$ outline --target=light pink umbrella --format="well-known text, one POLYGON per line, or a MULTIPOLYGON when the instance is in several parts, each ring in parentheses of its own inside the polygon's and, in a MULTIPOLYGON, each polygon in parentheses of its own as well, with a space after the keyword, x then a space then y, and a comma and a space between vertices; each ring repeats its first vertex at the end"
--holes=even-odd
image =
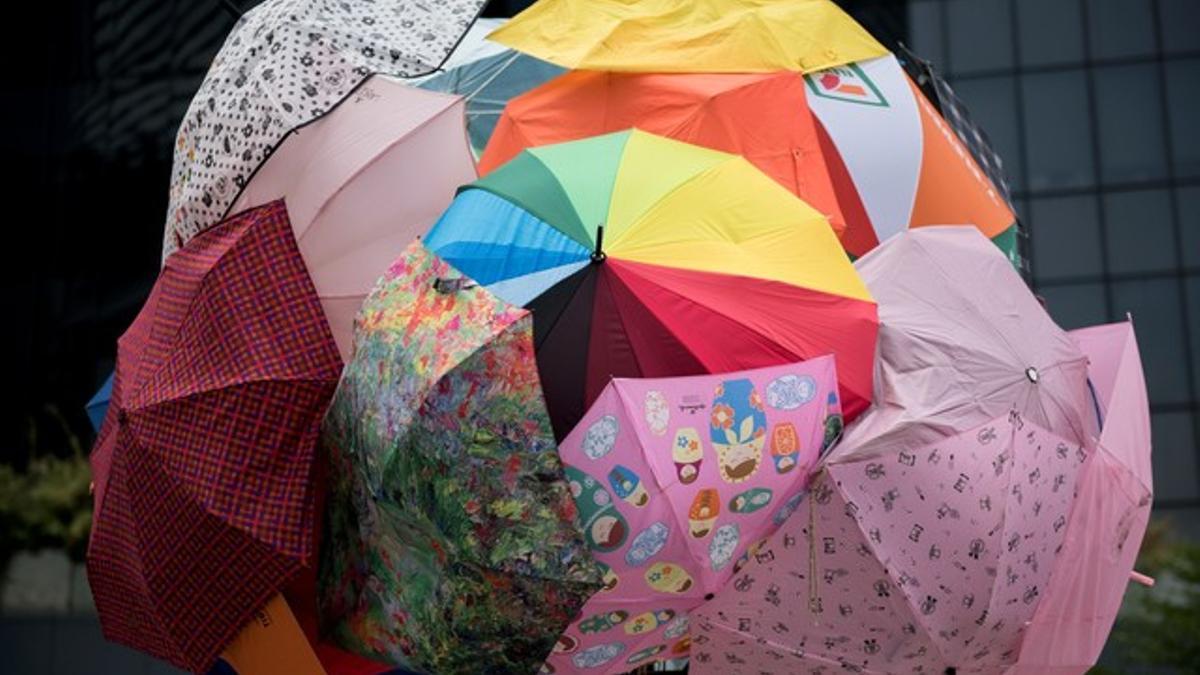
POLYGON ((720 589, 748 561, 750 554, 795 508, 825 443, 826 429, 841 429, 833 356, 822 356, 797 364, 732 373, 673 378, 612 380, 560 450, 588 544, 606 571, 606 588, 590 599, 575 622, 563 633, 543 672, 621 673, 650 662, 687 656, 690 638, 687 613, 720 589))
POLYGON ((377 279, 413 239, 423 234, 453 200, 457 187, 477 178, 464 124, 464 101, 459 97, 413 88, 382 76, 371 77, 329 114, 292 132, 256 172, 232 208, 234 212, 282 198, 286 201, 294 232, 344 361, 350 358, 353 317, 377 279))
POLYGON ((1089 357, 1089 374, 1096 393, 1096 403, 1103 422, 1097 448, 1082 469, 1073 510, 1067 524, 1066 539, 1049 586, 1033 618, 1012 673, 1083 673, 1096 663, 1117 614, 1150 514, 1153 491, 1150 460, 1151 444, 1147 394, 1132 322, 1125 322, 1072 331, 1071 335, 1089 357))
POLYGON ((938 226, 910 230, 889 239, 854 264, 879 306, 879 330, 872 414, 849 429, 844 443, 862 458, 900 444, 912 449, 978 426, 1015 408, 1028 420, 1086 446, 1091 443, 1095 428, 1086 386, 1086 359, 1074 341, 1051 319, 999 249, 974 228, 938 226))
POLYGON ((872 673, 998 672, 1016 661, 1021 641, 1058 564, 1077 476, 1089 454, 1083 447, 1035 425, 1015 411, 957 435, 915 449, 896 444, 866 459, 842 444, 832 451, 815 483, 810 497, 717 598, 692 614, 694 627, 692 666, 695 672, 728 673, 792 672, 827 667, 872 673))

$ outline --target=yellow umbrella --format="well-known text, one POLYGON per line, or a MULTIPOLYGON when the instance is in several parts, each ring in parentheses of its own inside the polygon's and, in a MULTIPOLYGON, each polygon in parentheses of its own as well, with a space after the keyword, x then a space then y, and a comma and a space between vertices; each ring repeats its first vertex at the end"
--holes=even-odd
POLYGON ((489 35, 489 39, 550 62, 573 69, 652 72, 763 72, 787 70, 807 73, 887 54, 887 50, 830 0, 695 0, 686 3, 675 0, 541 0, 489 35))

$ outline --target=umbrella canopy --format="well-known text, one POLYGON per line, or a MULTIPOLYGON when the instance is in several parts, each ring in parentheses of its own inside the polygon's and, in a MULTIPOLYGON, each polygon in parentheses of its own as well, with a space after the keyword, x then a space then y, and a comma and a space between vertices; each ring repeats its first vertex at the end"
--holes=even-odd
POLYGON ((802 363, 717 375, 651 379, 613 379, 577 428, 565 440, 559 449, 583 523, 585 538, 606 571, 606 587, 585 605, 578 619, 565 631, 544 670, 550 672, 620 673, 649 662, 686 657, 689 642, 687 613, 720 589, 743 564, 751 547, 774 531, 800 498, 828 437, 825 429, 841 427, 833 356, 823 356, 802 363))
POLYGON ((1126 322, 1071 331, 1071 336, 1089 358, 1089 376, 1096 389, 1097 403, 1103 422, 1096 450, 1083 467, 1077 484, 1075 504, 1066 525, 1066 536, 1060 558, 1022 644, 1016 665, 1008 670, 1012 673, 1085 673, 1096 663, 1115 619, 1148 522, 1153 494, 1149 407, 1137 344, 1132 323, 1126 322))
POLYGON ((232 217, 170 256, 143 310, 120 340, 111 404, 91 457, 95 483, 93 528, 87 558, 88 576, 105 636, 193 671, 204 671, 258 608, 300 571, 312 554, 314 511, 310 479, 320 424, 342 368, 291 230, 283 203, 277 202, 232 217))
POLYGON ((507 102, 562 73, 563 68, 484 39, 485 35, 504 23, 502 19, 480 19, 475 23, 445 64, 444 71, 420 80, 418 84, 421 88, 464 96, 467 103, 467 128, 471 146, 476 155, 482 153, 488 142, 507 102))
POLYGON ((509 102, 479 163, 480 173, 485 175, 527 148, 635 128, 693 144, 742 156, 826 216, 839 235, 847 227, 827 167, 818 131, 808 107, 805 81, 793 72, 737 74, 661 74, 573 71, 509 102))
POLYGON ((847 431, 846 444, 861 458, 901 448, 910 450, 977 426, 1014 408, 1027 420, 1090 448, 1096 428, 1087 386, 1087 360, 1074 341, 1054 323, 1006 259, 975 230, 963 227, 931 227, 913 230, 889 240, 856 263, 856 268, 879 304, 880 325, 875 378, 876 413, 847 431))
POLYGON ((890 54, 879 58, 806 75, 784 72, 741 74, 679 74, 570 72, 510 101, 479 164, 484 175, 525 148, 634 127, 706 147, 739 154, 829 217, 845 249, 858 258, 895 233, 922 226, 972 223, 1019 264, 1014 213, 947 124, 890 54))
POLYGON ((321 614, 333 639, 360 654, 426 672, 533 672, 550 651, 556 638, 600 584, 601 575, 580 534, 578 514, 566 483, 543 402, 534 360, 532 320, 528 312, 505 302, 414 242, 388 270, 361 309, 354 352, 327 417, 324 438, 331 455, 331 482, 320 577, 321 614))
POLYGON ((101 386, 86 404, 85 409, 94 431, 99 431, 107 412, 112 392, 113 378, 113 373, 109 375, 101 386))
POLYGON ((868 673, 998 672, 1014 662, 1033 615, 1059 567, 1070 562, 1060 556, 1078 474, 1089 455, 1084 448, 1043 429, 1013 412, 952 437, 910 451, 896 445, 868 459, 860 459, 846 439, 830 454, 806 504, 784 524, 734 582, 693 615, 693 627, 704 633, 693 638, 695 672, 729 673, 787 672, 824 666, 868 673))
POLYGON ((373 72, 410 76, 434 72, 473 22, 485 0, 444 0, 420 3, 414 0, 379 0, 368 3, 332 3, 322 0, 266 0, 244 14, 232 30, 185 115, 177 135, 164 239, 164 258, 194 235, 223 218, 255 171, 289 132, 329 112, 373 72))
POLYGON ((382 270, 416 238, 423 234, 450 202, 457 186, 476 178, 472 155, 463 133, 464 103, 461 98, 412 88, 383 76, 371 77, 330 114, 287 136, 271 158, 263 164, 234 203, 236 211, 285 197, 295 235, 343 359, 349 359, 354 316, 382 270))
POLYGON ((849 417, 867 407, 875 339, 875 307, 823 217, 741 158, 633 130, 528 150, 462 191, 427 238, 428 247, 508 301, 532 309, 540 371, 557 437, 564 438, 612 377, 662 377, 739 370, 791 362, 830 353, 837 355, 841 401, 849 417))
POLYGON ((699 0, 685 4, 672 0, 540 0, 488 37, 498 42, 550 62, 572 69, 654 72, 756 72, 786 70, 806 72, 885 54, 887 50, 830 0, 699 0))

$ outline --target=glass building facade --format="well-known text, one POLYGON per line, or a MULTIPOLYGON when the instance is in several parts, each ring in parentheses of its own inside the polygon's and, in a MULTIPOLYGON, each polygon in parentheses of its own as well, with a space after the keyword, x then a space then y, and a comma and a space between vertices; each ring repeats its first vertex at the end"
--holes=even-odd
POLYGON ((1027 227, 1032 285, 1060 324, 1069 329, 1133 316, 1145 367, 1152 409, 1156 512, 1170 516, 1177 529, 1200 539, 1200 122, 1200 3, 1195 0, 909 0, 900 23, 912 49, 940 68, 1003 157, 1021 219, 1027 227))

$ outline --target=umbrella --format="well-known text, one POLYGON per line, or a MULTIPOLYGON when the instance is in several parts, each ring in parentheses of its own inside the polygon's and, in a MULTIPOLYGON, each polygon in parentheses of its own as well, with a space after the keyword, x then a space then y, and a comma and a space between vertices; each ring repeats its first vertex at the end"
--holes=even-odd
POLYGON ((113 375, 111 372, 106 380, 86 404, 85 409, 94 430, 98 432, 102 424, 108 408, 111 396, 113 380, 113 375))
POLYGON ((1089 375, 1097 393, 1097 406, 1104 419, 1096 449, 1082 468, 1060 558, 1023 641, 1013 673, 1085 673, 1096 663, 1115 619, 1149 519, 1153 492, 1150 458, 1150 421, 1146 388, 1132 322, 1124 322, 1072 331, 1071 335, 1089 357, 1089 375))
POLYGON ((847 227, 828 170, 814 118, 808 111, 804 79, 791 72, 736 74, 662 74, 573 71, 510 101, 479 163, 480 174, 487 174, 526 148, 588 137, 632 127, 678 140, 742 156, 824 215, 839 234, 847 227))
POLYGON ((518 50, 571 69, 655 72, 756 72, 782 70, 810 71, 885 54, 887 50, 830 0, 793 0, 785 3, 766 0, 698 0, 684 4, 670 0, 540 0, 488 37, 518 50))
POLYGON ((422 235, 448 205, 458 185, 476 178, 471 153, 463 133, 464 101, 458 97, 419 90, 382 76, 371 77, 330 114, 287 136, 269 160, 262 165, 233 205, 236 211, 285 197, 296 237, 343 359, 349 359, 354 315, 381 272, 415 238, 422 235))
POLYGON ((314 515, 310 478, 320 423, 342 367, 291 231, 283 203, 276 202, 230 218, 170 256, 144 308, 120 340, 111 403, 91 457, 95 485, 93 526, 87 557, 88 577, 105 636, 195 672, 206 669, 254 612, 300 571, 312 554, 314 515))
POLYGON ((581 517, 586 540, 609 574, 607 587, 587 602, 577 620, 564 632, 544 671, 618 673, 656 661, 688 655, 688 613, 725 584, 742 564, 753 544, 773 533, 801 496, 824 445, 827 427, 839 416, 834 357, 823 356, 801 363, 724 374, 670 378, 613 380, 559 449, 581 517))
POLYGON ((841 402, 849 418, 866 408, 870 393, 870 364, 874 349, 875 307, 823 216, 738 157, 632 130, 528 150, 462 191, 429 234, 428 247, 507 301, 532 309, 539 368, 556 434, 562 439, 612 377, 661 377, 740 370, 792 362, 829 353, 837 355, 841 402))
POLYGON ((378 0, 370 3, 330 2, 323 0, 267 0, 245 13, 234 27, 184 116, 176 140, 164 240, 164 257, 191 237, 223 218, 255 171, 289 132, 331 111, 374 72, 403 76, 423 75, 437 69, 474 20, 484 0, 441 0, 432 3, 413 0, 378 0))
POLYGON ((360 312, 354 353, 327 416, 324 439, 330 452, 330 490, 320 572, 321 614, 328 634, 345 647, 365 656, 426 672, 532 672, 549 652, 557 636, 600 584, 600 573, 580 534, 577 512, 562 474, 534 363, 532 321, 528 312, 505 302, 414 242, 389 268, 360 312))
POLYGON ((847 438, 830 453, 808 499, 719 596, 693 614, 693 667, 696 672, 732 673, 786 672, 823 666, 867 673, 997 672, 1014 663, 1029 623, 1058 568, 1071 562, 1060 556, 1079 472, 1090 454, 1082 447, 1039 427, 1015 410, 955 436, 911 450, 895 444, 868 458, 859 457, 847 438))
POLYGON ((856 262, 856 268, 879 304, 880 323, 875 382, 876 413, 846 432, 846 443, 860 456, 919 447, 972 428, 1016 408, 1028 420, 1089 448, 1096 430, 1092 404, 1087 394, 1087 361, 1075 342, 1054 323, 1003 255, 972 227, 924 227, 896 236, 856 262))
POLYGON ((483 151, 507 102, 512 98, 529 90, 562 73, 563 68, 484 39, 485 35, 504 23, 502 19, 478 19, 447 61, 443 71, 416 82, 421 88, 464 96, 467 102, 467 130, 473 150, 477 155, 483 151))

